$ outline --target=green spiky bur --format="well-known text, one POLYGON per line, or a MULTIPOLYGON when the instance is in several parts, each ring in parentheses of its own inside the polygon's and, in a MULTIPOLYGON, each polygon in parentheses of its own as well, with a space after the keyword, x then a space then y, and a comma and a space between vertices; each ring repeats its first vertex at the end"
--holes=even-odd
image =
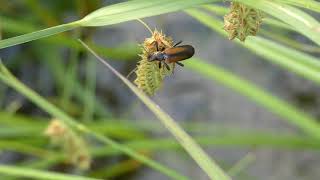
POLYGON ((166 76, 171 75, 174 69, 174 63, 172 63, 168 64, 171 70, 167 70, 164 66, 163 64, 161 68, 159 68, 159 62, 157 61, 150 62, 147 58, 149 54, 156 52, 156 49, 154 43, 157 42, 160 49, 172 47, 173 42, 171 38, 169 37, 164 36, 162 33, 155 30, 152 35, 152 37, 146 39, 142 45, 143 53, 140 55, 141 59, 138 63, 137 69, 135 72, 137 76, 137 77, 134 82, 137 86, 140 89, 150 96, 154 95, 156 91, 160 89, 162 87, 163 81, 166 76))
POLYGON ((257 10, 258 9, 251 8, 243 4, 236 2, 231 2, 230 12, 226 15, 224 17, 224 29, 228 32, 229 36, 229 39, 232 40, 235 38, 237 38, 242 41, 245 41, 246 37, 249 36, 255 36, 257 33, 259 29, 262 22, 263 15, 261 11, 257 10))

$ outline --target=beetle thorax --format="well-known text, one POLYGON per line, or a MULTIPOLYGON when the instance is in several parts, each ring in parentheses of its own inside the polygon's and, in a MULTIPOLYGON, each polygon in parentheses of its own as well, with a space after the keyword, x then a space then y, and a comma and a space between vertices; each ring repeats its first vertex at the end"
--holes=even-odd
POLYGON ((157 51, 159 52, 156 52, 150 56, 149 61, 164 61, 167 57, 167 55, 163 52, 157 51))

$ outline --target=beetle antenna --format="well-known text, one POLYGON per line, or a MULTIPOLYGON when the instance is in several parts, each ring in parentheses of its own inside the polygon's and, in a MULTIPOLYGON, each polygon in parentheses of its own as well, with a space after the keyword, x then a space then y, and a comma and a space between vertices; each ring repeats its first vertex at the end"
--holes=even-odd
POLYGON ((163 62, 168 71, 170 71, 170 69, 169 65, 165 62, 163 62))
POLYGON ((173 45, 173 47, 175 47, 180 44, 182 43, 181 39, 180 41, 173 45))
POLYGON ((137 19, 137 21, 138 21, 142 24, 148 29, 152 36, 153 33, 151 29, 145 22, 140 19, 137 19))

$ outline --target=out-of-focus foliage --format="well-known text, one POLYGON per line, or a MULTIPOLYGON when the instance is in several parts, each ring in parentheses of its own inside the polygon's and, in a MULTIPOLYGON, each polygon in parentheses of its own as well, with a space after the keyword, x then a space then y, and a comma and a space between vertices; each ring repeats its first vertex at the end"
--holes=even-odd
MULTIPOLYGON (((97 84, 97 71, 95 62, 75 39, 83 39, 98 53, 110 60, 117 61, 125 67, 119 71, 124 72, 133 67, 131 61, 138 61, 139 47, 134 42, 125 42, 106 47, 93 41, 97 26, 117 24, 140 18, 154 16, 195 7, 197 8, 183 11, 205 26, 225 37, 222 20, 228 11, 228 2, 216 0, 176 0, 137 0, 119 3, 109 1, 105 2, 98 0, 75 0, 71 1, 27 0, 23 1, 0 1, 0 31, 2 40, 0 42, 2 64, 0 72, 0 78, 4 83, 0 83, 0 153, 0 171, 2 180, 12 178, 8 176, 53 179, 90 179, 84 176, 100 179, 105 178, 126 178, 144 171, 142 167, 146 165, 173 179, 189 179, 186 175, 151 158, 155 153, 170 152, 181 148, 179 144, 171 138, 154 138, 151 133, 168 133, 165 129, 149 121, 132 121, 129 110, 125 113, 119 113, 120 100, 114 95, 121 83, 115 79, 115 83, 104 86, 97 84), (70 128, 71 135, 64 137, 63 142, 78 142, 74 144, 61 144, 71 152, 80 152, 92 161, 90 168, 88 163, 75 165, 82 156, 65 157, 63 152, 50 145, 49 140, 43 133, 52 118, 58 118, 70 128), (88 28, 79 28, 84 26, 96 26, 88 28), (61 173, 48 173, 53 170, 61 173), (77 174, 80 176, 72 176, 66 174, 77 174), (14 74, 9 73, 5 66, 14 74)), ((232 41, 248 49, 269 62, 280 66, 283 70, 292 72, 317 85, 320 83, 320 66, 319 59, 320 25, 317 18, 320 12, 320 3, 312 0, 237 0, 246 6, 263 12, 262 27, 255 33, 257 37, 248 37, 244 43, 237 40, 232 41), (304 42, 291 39, 289 35, 293 33, 305 38, 304 42)), ((320 127, 316 119, 302 111, 232 73, 196 58, 185 64, 187 68, 230 88, 259 104, 267 110, 280 116, 286 123, 296 126, 303 133, 271 132, 258 132, 252 129, 244 129, 224 127, 206 122, 198 123, 192 122, 181 125, 188 133, 197 133, 210 129, 210 134, 195 136, 194 140, 204 147, 222 147, 231 145, 235 148, 248 147, 296 150, 319 150, 320 127)), ((230 174, 237 177, 246 173, 245 168, 250 165, 241 161, 234 166, 232 164, 218 161, 226 171, 231 167, 230 174)), ((188 138, 176 134, 184 131, 173 130, 164 122, 165 126, 178 137, 179 141, 193 158, 192 149, 199 146, 185 142, 188 138)), ((203 156, 195 158, 208 174, 211 162, 203 156)), ((244 162, 250 161, 245 157, 244 162)))

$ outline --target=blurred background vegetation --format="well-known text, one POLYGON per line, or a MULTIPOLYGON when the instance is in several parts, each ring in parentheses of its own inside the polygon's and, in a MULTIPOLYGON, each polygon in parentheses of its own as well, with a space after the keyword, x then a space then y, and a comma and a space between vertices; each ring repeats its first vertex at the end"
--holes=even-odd
MULTIPOLYGON (((177 67, 174 74, 165 79, 163 86, 152 99, 178 122, 217 162, 234 179, 265 179, 269 180, 282 179, 295 180, 302 179, 311 180, 320 178, 319 168, 320 163, 319 148, 320 127, 317 120, 320 116, 319 65, 320 43, 315 43, 320 37, 318 20, 320 6, 310 6, 290 3, 299 7, 287 22, 273 14, 265 12, 263 24, 256 37, 250 37, 244 42, 228 40, 223 30, 223 17, 228 11, 229 2, 220 1, 193 9, 154 16, 143 19, 151 28, 161 30, 175 41, 183 40, 183 44, 192 44, 196 50, 195 58, 186 62, 186 68, 177 67), (318 26, 307 28, 303 34, 300 30, 303 24, 293 20, 295 14, 308 24, 312 23, 318 26)), ((0 50, 0 57, 3 63, 17 79, 74 119, 95 132, 110 138, 191 179, 207 179, 206 175, 182 149, 166 129, 132 92, 110 71, 98 64, 94 57, 89 55, 77 40, 79 38, 85 41, 124 76, 136 67, 141 51, 139 46, 150 34, 142 24, 136 20, 104 27, 79 28, 27 43, 6 48, 0 50)), ((47 108, 31 101, 29 96, 20 92, 24 89, 10 85, 10 81, 19 84, 11 77, 0 84, 0 163, 7 166, 0 166, 1 179, 21 179, 22 173, 31 173, 35 179, 78 179, 88 177, 100 179, 169 179, 165 174, 151 169, 122 151, 100 142, 93 136, 70 129, 63 124, 55 124, 56 117, 48 114, 47 108), (41 173, 50 171, 65 174, 45 174, 41 177, 41 173), (58 132, 63 132, 63 137, 56 137, 58 132), (66 174, 73 174, 78 176, 69 178, 66 174)), ((61 1, 39 0, 0 0, 0 32, 2 40, 8 38, 81 19, 94 10, 124 1, 80 0, 61 1)))

